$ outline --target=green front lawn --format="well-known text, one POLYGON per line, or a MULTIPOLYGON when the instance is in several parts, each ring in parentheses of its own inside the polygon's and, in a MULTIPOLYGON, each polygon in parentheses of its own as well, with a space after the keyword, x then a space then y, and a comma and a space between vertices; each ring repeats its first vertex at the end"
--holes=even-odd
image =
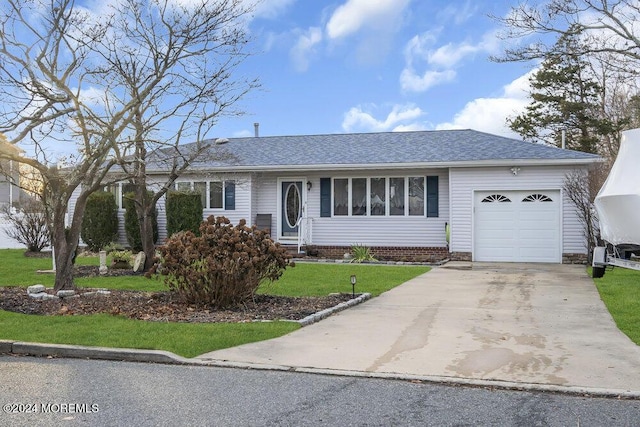
POLYGON ((299 263, 293 268, 287 269, 280 280, 271 284, 267 283, 259 288, 260 293, 289 296, 320 296, 332 293, 352 293, 352 287, 350 280, 351 275, 356 275, 355 293, 369 293, 373 296, 377 296, 384 292, 421 274, 428 272, 431 268, 420 266, 397 266, 362 264, 335 264, 313 263, 299 263))
MULTIPOLYGON (((219 323, 212 324, 147 322, 103 314, 87 316, 40 316, 19 314, 0 310, 0 339, 21 341, 111 347, 167 350, 185 357, 193 357, 210 351, 273 338, 286 334, 300 327, 295 322, 219 323)), ((368 292, 375 296, 427 271, 428 267, 343 264, 313 264, 299 263, 293 268, 287 269, 278 282, 264 285, 259 289, 260 293, 290 296, 319 296, 331 293, 351 293, 350 275, 355 274, 357 278, 356 293, 368 292)), ((22 250, 0 250, 0 286, 27 286, 39 283, 49 287, 53 286, 54 274, 42 274, 35 271, 51 269, 51 259, 25 258, 22 250)), ((76 284, 82 287, 154 291, 167 290, 162 281, 138 276, 78 278, 76 284)), ((77 263, 81 265, 98 265, 97 257, 78 257, 77 263)))
POLYGON ((39 316, 14 313, 0 310, 0 339, 5 339, 29 342, 64 344, 120 348, 156 349, 169 351, 184 357, 193 357, 208 352, 252 342, 269 339, 284 335, 299 328, 299 324, 292 322, 218 323, 180 323, 150 322, 103 314, 87 316, 39 316))
POLYGON ((615 268, 612 270, 607 270, 603 278, 593 279, 601 297, 608 309, 620 330, 630 337, 631 340, 640 346, 640 271, 636 271, 622 268, 615 268))

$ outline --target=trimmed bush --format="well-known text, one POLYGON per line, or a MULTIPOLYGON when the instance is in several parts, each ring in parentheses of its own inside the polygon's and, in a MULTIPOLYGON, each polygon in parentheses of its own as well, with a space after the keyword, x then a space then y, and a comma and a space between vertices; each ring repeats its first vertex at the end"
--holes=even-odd
POLYGON ((98 251, 111 242, 117 240, 118 232, 117 204, 114 195, 110 192, 99 191, 93 193, 88 197, 81 229, 81 238, 91 251, 98 251))
POLYGON ((226 217, 210 217, 201 223, 199 237, 190 231, 176 233, 167 240, 166 244, 160 247, 161 264, 153 266, 151 273, 158 271, 165 276, 165 284, 186 302, 192 304, 219 308, 242 303, 252 299, 257 289, 264 280, 274 281, 280 278, 286 267, 290 265, 290 257, 286 250, 270 238, 268 234, 254 227, 248 227, 243 219, 235 228, 226 217))
MULTIPOLYGON (((124 218, 125 224, 125 231, 128 244, 133 252, 143 251, 140 233, 139 221, 135 207, 135 195, 132 191, 124 195, 123 200, 123 206, 125 210, 125 214, 124 218)), ((157 217, 157 211, 154 210, 152 220, 154 242, 156 243, 159 237, 157 217)))
POLYGON ((166 204, 167 232, 168 236, 181 231, 190 231, 197 235, 199 234, 199 227, 202 222, 203 212, 203 208, 200 193, 190 191, 186 192, 182 191, 171 191, 167 193, 166 204))

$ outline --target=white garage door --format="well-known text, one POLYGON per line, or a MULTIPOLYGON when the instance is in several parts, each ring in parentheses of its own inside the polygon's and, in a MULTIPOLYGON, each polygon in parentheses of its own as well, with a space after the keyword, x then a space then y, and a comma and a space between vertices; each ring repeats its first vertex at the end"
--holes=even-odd
POLYGON ((477 191, 474 196, 474 261, 526 262, 561 262, 560 203, 560 191, 477 191))

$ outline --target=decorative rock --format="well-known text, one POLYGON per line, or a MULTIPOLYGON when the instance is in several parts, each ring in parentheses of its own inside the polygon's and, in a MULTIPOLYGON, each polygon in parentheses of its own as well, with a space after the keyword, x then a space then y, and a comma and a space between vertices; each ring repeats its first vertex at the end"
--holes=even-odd
POLYGON ((70 297, 75 295, 75 291, 73 290, 59 290, 56 295, 60 298, 70 297))
POLYGON ((36 285, 29 286, 27 289, 27 293, 31 295, 32 294, 39 294, 45 292, 45 286, 40 284, 36 284, 36 285))
POLYGON ((111 291, 105 290, 99 290, 95 293, 98 295, 107 296, 111 294, 111 291))
POLYGON ((39 292, 41 293, 28 293, 29 297, 39 300, 45 299, 45 296, 49 295, 44 292, 39 292))
POLYGON ((144 268, 145 261, 146 257, 144 252, 140 251, 136 256, 134 261, 133 270, 133 271, 137 272, 141 272, 144 268))

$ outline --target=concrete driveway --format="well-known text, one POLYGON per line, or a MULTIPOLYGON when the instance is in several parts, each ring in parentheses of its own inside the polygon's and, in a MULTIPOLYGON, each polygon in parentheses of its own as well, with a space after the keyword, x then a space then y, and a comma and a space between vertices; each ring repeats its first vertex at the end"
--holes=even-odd
POLYGON ((640 392, 640 349, 617 329, 583 266, 546 264, 449 263, 412 280, 372 300, 280 338, 213 352, 199 357, 204 360, 243 362, 255 364, 439 377, 503 381, 631 392, 640 392))

